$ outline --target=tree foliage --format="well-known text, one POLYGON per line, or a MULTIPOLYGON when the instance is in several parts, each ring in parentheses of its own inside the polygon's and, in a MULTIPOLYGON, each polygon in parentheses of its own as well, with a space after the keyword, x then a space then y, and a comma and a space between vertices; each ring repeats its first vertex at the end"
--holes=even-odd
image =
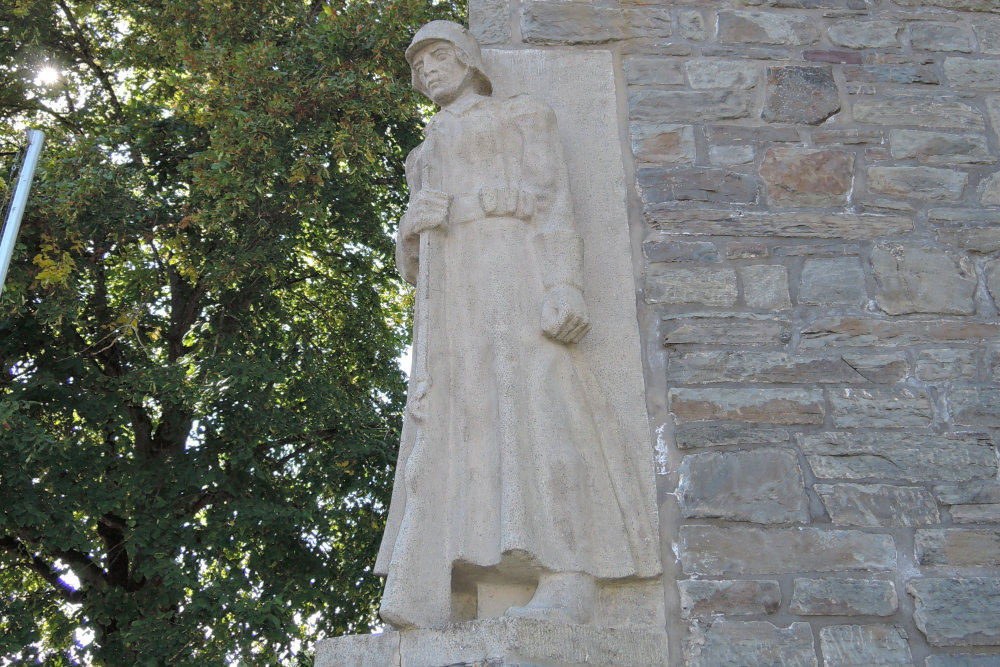
POLYGON ((380 581, 370 572, 384 520, 404 388, 396 363, 406 331, 406 299, 391 259, 393 224, 402 206, 402 159, 419 138, 420 114, 401 55, 416 26, 456 10, 421 0, 143 0, 8 0, 0 5, 0 149, 10 163, 25 126, 45 129, 47 140, 0 305, 0 651, 7 661, 115 665, 289 664, 319 636, 366 630, 373 624, 380 581))

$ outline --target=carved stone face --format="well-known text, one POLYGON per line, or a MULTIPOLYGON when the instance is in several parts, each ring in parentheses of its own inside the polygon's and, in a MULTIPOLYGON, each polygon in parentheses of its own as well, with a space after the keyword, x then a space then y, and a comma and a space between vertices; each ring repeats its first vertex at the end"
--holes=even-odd
POLYGON ((412 66, 423 83, 425 89, 433 101, 443 107, 455 100, 464 90, 472 84, 472 70, 460 58, 456 50, 448 41, 437 41, 429 44, 415 55, 412 66))

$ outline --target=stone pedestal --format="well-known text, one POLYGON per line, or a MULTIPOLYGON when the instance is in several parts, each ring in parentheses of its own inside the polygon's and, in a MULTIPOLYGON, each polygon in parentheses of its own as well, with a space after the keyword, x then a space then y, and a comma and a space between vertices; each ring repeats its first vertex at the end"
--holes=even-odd
POLYGON ((416 629, 401 631, 388 631, 382 634, 347 636, 326 640, 317 647, 315 667, 568 667, 580 665, 611 667, 664 667, 667 663, 667 639, 665 633, 646 630, 627 630, 601 627, 565 625, 521 618, 492 618, 467 622, 438 629, 416 629))

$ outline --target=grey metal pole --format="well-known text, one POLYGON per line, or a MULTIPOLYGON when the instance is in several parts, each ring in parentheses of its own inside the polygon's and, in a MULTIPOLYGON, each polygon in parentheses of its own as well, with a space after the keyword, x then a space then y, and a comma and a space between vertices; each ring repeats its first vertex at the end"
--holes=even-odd
POLYGON ((28 147, 20 173, 9 213, 3 231, 3 235, 0 241, 0 294, 1 294, 13 252, 21 220, 24 213, 31 184, 44 140, 44 132, 37 130, 27 130, 28 147))

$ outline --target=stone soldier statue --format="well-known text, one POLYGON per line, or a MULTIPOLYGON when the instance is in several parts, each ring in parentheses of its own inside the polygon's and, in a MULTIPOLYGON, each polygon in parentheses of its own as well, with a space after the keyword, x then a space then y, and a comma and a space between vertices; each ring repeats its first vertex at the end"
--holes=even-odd
POLYGON ((436 20, 419 30, 406 52, 415 87, 442 108, 428 123, 425 141, 408 156, 406 167, 411 200, 398 228, 397 265, 404 278, 417 285, 413 370, 393 496, 375 572, 388 576, 380 615, 394 627, 433 627, 488 614, 487 592, 503 601, 503 589, 529 591, 521 603, 502 606, 499 613, 575 624, 591 622, 602 581, 656 577, 661 571, 651 487, 652 470, 644 444, 626 442, 578 344, 591 328, 583 292, 583 242, 576 230, 565 161, 553 110, 529 96, 495 99, 474 37, 459 24, 436 20))

